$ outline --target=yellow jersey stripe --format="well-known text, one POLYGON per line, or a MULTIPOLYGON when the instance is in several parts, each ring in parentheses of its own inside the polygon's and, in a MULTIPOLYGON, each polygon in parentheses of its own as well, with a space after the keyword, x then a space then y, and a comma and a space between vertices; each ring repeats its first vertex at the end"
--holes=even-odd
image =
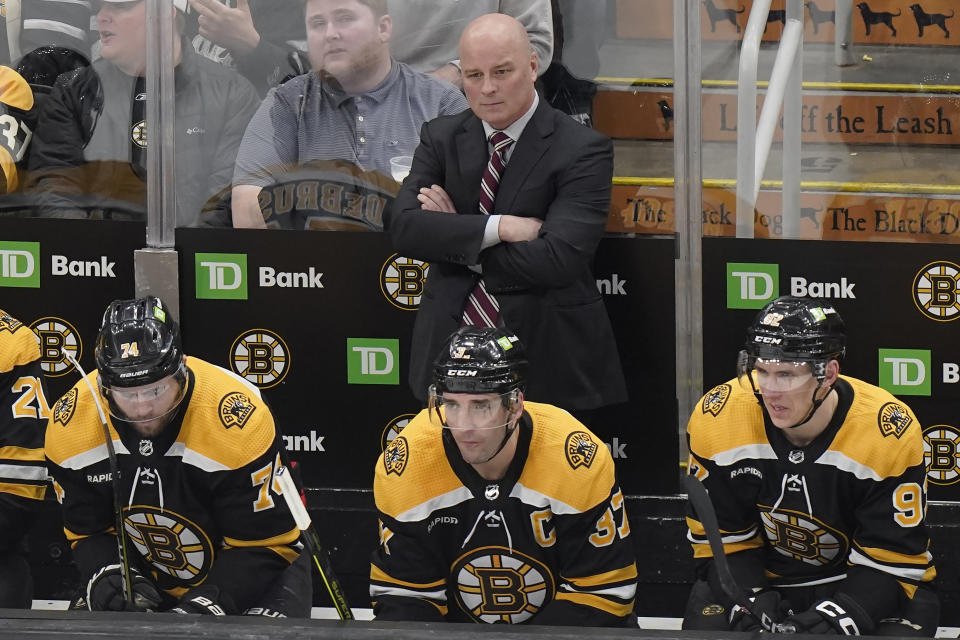
POLYGON ((0 447, 0 459, 24 461, 35 462, 39 462, 43 463, 45 461, 44 448, 36 448, 36 449, 12 446, 0 447))
POLYGON ((300 530, 295 527, 288 532, 270 538, 258 540, 241 540, 224 536, 223 540, 225 545, 229 547, 271 547, 281 545, 287 545, 295 541, 299 538, 300 530))
POLYGON ((298 550, 286 545, 276 545, 267 547, 276 553, 289 562, 287 563, 292 563, 299 557, 300 553, 298 550))
MULTIPOLYGON (((763 546, 763 542, 758 536, 746 541, 737 543, 724 544, 725 553, 728 555, 734 553, 751 549, 759 548, 763 546)), ((705 543, 692 543, 694 558, 712 558, 713 554, 709 545, 705 543)))
POLYGON ((399 580, 386 573, 375 564, 371 564, 370 577, 371 581, 385 582, 415 589, 436 589, 445 586, 446 579, 442 579, 429 583, 416 583, 399 580))
POLYGON ((904 554, 880 548, 860 547, 858 548, 875 561, 887 564, 901 564, 926 565, 930 563, 932 558, 928 552, 921 554, 904 554))
POLYGON ((46 485, 26 485, 6 483, 0 483, 0 492, 18 496, 29 499, 42 501, 45 497, 46 485))
POLYGON ((633 611, 633 602, 625 604, 612 601, 596 595, 576 592, 561 592, 556 595, 556 600, 561 601, 568 601, 577 604, 601 610, 616 616, 627 616, 633 611))
POLYGON ((591 576, 577 577, 563 577, 561 578, 579 588, 585 588, 605 585, 633 580, 637 578, 638 574, 635 563, 626 567, 591 576))

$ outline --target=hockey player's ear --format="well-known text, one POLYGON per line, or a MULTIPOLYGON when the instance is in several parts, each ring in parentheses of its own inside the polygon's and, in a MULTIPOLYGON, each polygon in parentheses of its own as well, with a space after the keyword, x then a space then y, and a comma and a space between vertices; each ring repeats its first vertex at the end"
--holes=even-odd
POLYGON ((516 389, 514 391, 515 396, 511 404, 510 420, 513 421, 518 419, 522 416, 524 396, 523 391, 516 389))
POLYGON ((840 365, 838 360, 834 359, 827 362, 826 367, 826 373, 823 382, 823 386, 832 386, 836 381, 839 375, 840 369, 840 365))

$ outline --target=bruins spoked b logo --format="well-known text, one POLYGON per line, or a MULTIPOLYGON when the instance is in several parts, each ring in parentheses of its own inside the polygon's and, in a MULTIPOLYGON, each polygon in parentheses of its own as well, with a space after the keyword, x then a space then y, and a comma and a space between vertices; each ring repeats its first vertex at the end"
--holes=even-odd
POLYGON ((82 344, 77 331, 71 324, 62 319, 55 317, 44 317, 33 322, 29 327, 38 335, 41 354, 41 368, 47 376, 56 377, 67 374, 75 368, 66 358, 63 352, 69 352, 78 362, 82 354, 82 344))
POLYGON ((264 329, 253 329, 238 336, 231 347, 229 359, 230 365, 234 372, 261 388, 270 388, 280 383, 288 372, 290 364, 290 352, 284 340, 275 332, 264 329))
POLYGON ((848 541, 842 533, 829 527, 811 516, 787 509, 779 509, 775 512, 771 512, 771 507, 761 506, 761 517, 767 538, 776 551, 783 555, 814 566, 824 566, 841 560, 846 557, 848 549, 848 541))
POLYGON ((930 319, 943 322, 955 320, 960 318, 960 266, 952 262, 946 261, 936 261, 925 266, 916 276, 913 283, 913 295, 915 304, 920 312, 930 319))
POLYGON ((124 528, 132 544, 148 563, 157 570, 185 583, 196 584, 205 579, 213 563, 213 547, 207 534, 198 526, 184 517, 168 509, 161 510, 151 506, 136 505, 125 509, 124 528))
POLYGON ((527 621, 552 600, 555 593, 555 580, 546 565, 531 557, 506 547, 490 546, 472 550, 455 561, 451 570, 451 577, 457 586, 455 596, 458 606, 476 622, 517 624, 527 621))
POLYGON ((402 430, 416 415, 408 412, 397 416, 388 423, 383 430, 381 448, 383 451, 397 437, 402 430))
POLYGON ((594 442, 589 434, 582 431, 576 431, 567 436, 565 447, 565 451, 568 462, 572 468, 585 467, 589 468, 594 460, 599 446, 594 442))
POLYGON ((395 306, 404 310, 416 310, 419 306, 429 268, 429 263, 393 254, 383 265, 380 276, 380 286, 384 296, 395 306))
POLYGON ((948 425, 935 425, 925 429, 923 433, 926 474, 930 483, 937 485, 951 485, 960 481, 960 441, 960 430, 948 425))

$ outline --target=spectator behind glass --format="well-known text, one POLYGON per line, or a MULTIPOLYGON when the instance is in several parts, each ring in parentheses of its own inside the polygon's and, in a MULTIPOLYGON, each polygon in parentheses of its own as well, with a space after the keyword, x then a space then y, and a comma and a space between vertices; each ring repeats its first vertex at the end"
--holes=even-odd
POLYGON ((386 11, 386 0, 307 0, 305 14, 310 62, 314 71, 291 80, 269 93, 248 127, 238 155, 233 190, 233 223, 235 227, 381 230, 383 210, 398 188, 391 176, 391 159, 411 156, 418 143, 421 124, 440 115, 458 113, 467 108, 467 102, 456 88, 393 60, 389 50, 393 21, 386 11))
POLYGON ((301 53, 305 48, 304 22, 301 18, 302 0, 189 0, 190 10, 187 14, 186 32, 195 50, 203 56, 235 69, 252 82, 261 95, 290 76, 306 72, 306 61, 301 53))
MULTIPOLYGON (((27 189, 36 196, 40 215, 47 217, 143 219, 146 193, 146 128, 145 117, 146 17, 144 0, 100 2, 96 16, 102 44, 102 58, 91 66, 61 77, 42 107, 30 150, 27 189)), ((178 34, 173 41, 175 95, 176 205, 178 226, 194 226, 202 208, 217 206, 229 184, 243 130, 258 105, 258 96, 251 84, 235 72, 198 56, 178 34)), ((182 31, 185 0, 175 0, 178 33, 182 31)))
POLYGON ((410 382, 414 396, 423 401, 430 382, 430 358, 461 323, 511 326, 529 350, 532 370, 529 398, 567 408, 579 419, 588 411, 626 400, 626 390, 612 329, 591 268, 609 211, 614 151, 609 138, 579 124, 538 98, 534 86, 539 66, 523 25, 512 17, 496 13, 480 16, 465 28, 460 43, 465 92, 472 111, 425 123, 409 175, 384 219, 395 248, 402 255, 432 263, 415 322, 412 342, 422 346, 411 353, 410 382), (484 305, 485 318, 476 318, 477 288, 482 284, 496 302, 484 305))
POLYGON ((553 25, 550 0, 473 0, 469 2, 452 2, 448 0, 389 0, 390 14, 395 17, 394 36, 392 47, 394 57, 418 70, 441 78, 461 88, 462 82, 458 50, 458 40, 465 26, 476 17, 488 13, 500 13, 514 17, 523 25, 538 59, 538 68, 542 74, 551 62, 553 50, 553 25))

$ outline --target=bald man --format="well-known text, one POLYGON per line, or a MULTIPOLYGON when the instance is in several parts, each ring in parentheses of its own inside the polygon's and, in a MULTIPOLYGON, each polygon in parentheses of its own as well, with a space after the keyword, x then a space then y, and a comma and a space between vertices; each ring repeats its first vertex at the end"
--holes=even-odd
POLYGON ((626 392, 613 332, 591 268, 609 209, 613 162, 612 143, 603 135, 579 124, 538 97, 534 87, 539 62, 521 23, 505 14, 486 14, 469 23, 459 41, 464 90, 471 110, 425 123, 409 174, 384 220, 398 253, 430 262, 430 273, 415 322, 409 382, 416 397, 425 401, 433 361, 447 336, 463 323, 505 326, 513 330, 526 346, 531 366, 527 397, 566 408, 585 423, 591 422, 597 408, 626 400, 626 392), (497 138, 499 151, 494 155, 493 138, 497 138), (481 178, 488 186, 481 192, 481 178))

